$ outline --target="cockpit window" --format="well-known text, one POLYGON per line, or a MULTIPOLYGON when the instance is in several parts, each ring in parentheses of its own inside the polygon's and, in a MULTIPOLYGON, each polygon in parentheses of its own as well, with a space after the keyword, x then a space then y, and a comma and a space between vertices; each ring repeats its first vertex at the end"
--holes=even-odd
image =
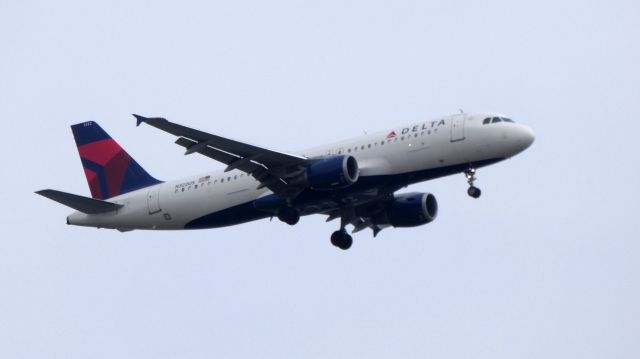
POLYGON ((508 118, 503 117, 499 117, 495 116, 497 117, 488 117, 486 118, 482 121, 483 125, 494 123, 503 122, 514 123, 514 121, 508 118))

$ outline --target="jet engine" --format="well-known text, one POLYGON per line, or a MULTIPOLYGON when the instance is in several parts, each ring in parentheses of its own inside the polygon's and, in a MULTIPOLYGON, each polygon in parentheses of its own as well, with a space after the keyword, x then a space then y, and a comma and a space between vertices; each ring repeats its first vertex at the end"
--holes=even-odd
POLYGON ((359 169, 357 161, 353 156, 345 155, 339 155, 322 158, 311 163, 301 175, 293 179, 292 184, 297 185, 309 186, 313 189, 320 190, 327 190, 338 189, 350 186, 358 180, 359 176, 359 169))
POLYGON ((397 227, 413 227, 423 225, 431 222, 437 217, 438 205, 435 196, 429 193, 424 193, 414 192, 403 194, 395 195, 393 201, 391 201, 383 212, 373 218, 374 224, 385 224, 397 227))

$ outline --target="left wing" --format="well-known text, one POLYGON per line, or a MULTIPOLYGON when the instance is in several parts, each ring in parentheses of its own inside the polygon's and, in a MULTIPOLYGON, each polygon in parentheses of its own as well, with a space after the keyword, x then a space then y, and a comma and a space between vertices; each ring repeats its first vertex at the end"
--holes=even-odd
POLYGON ((186 148, 185 155, 197 152, 227 165, 225 172, 237 169, 255 177, 260 183, 259 188, 266 187, 281 197, 291 197, 296 195, 300 192, 300 188, 289 184, 288 180, 299 175, 304 171, 304 167, 309 164, 309 159, 305 157, 276 151, 248 144, 194 129, 171 122, 163 118, 147 118, 134 114, 138 126, 143 122, 179 137, 174 143, 186 148))
POLYGON ((55 190, 49 189, 37 191, 36 193, 50 199, 72 208, 78 211, 88 214, 96 214, 116 211, 124 206, 124 205, 106 201, 82 196, 55 190))

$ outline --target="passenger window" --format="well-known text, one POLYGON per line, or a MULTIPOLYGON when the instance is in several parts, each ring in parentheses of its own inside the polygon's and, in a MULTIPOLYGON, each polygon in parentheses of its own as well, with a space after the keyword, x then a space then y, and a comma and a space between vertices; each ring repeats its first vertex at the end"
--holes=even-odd
POLYGON ((224 183, 224 178, 223 178, 219 181, 222 183, 224 183))
POLYGON ((371 144, 367 144, 369 145, 366 147, 371 148, 371 144))
POLYGON ((363 144, 361 147, 361 150, 364 150, 365 146, 363 144))
POLYGON ((234 175, 234 180, 237 180, 238 176, 236 175, 234 175))
POLYGON ((483 121, 483 125, 489 124, 491 122, 491 118, 485 118, 483 121))
POLYGON ((501 119, 498 117, 493 117, 492 122, 493 123, 501 122, 501 119))
POLYGON ((381 141, 381 146, 382 146, 386 143, 384 141, 381 141))
POLYGON ((231 177, 229 177, 231 176, 227 177, 227 181, 231 181, 231 177))
POLYGON ((352 153, 350 152, 352 151, 349 147, 348 152, 348 153, 352 153))

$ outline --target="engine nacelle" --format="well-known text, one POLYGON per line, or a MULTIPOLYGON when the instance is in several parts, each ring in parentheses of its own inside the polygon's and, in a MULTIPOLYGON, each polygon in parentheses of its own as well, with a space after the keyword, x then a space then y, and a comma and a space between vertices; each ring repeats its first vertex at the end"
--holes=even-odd
POLYGON ((309 165, 301 177, 294 180, 293 184, 308 186, 314 189, 321 190, 327 190, 343 188, 349 186, 357 181, 359 177, 359 169, 357 161, 353 156, 346 155, 341 155, 323 158, 316 161, 309 165))
POLYGON ((425 193, 413 192, 414 193, 400 194, 395 196, 393 201, 389 203, 385 211, 374 218, 374 223, 379 224, 387 224, 396 227, 413 227, 429 223, 437 217, 438 205, 435 196, 429 193, 425 193))

